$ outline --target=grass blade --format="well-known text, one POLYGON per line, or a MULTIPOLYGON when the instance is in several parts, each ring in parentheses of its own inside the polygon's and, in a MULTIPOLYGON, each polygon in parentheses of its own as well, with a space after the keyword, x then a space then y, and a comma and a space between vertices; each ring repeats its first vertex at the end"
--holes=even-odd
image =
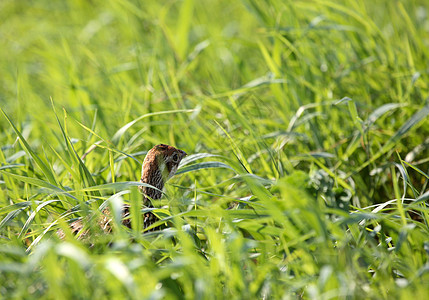
POLYGON ((45 188, 54 192, 54 194, 61 195, 63 195, 72 199, 76 201, 78 201, 78 199, 59 187, 52 184, 41 179, 28 177, 14 174, 3 171, 0 170, 0 172, 7 176, 11 177, 20 181, 40 187, 45 188))
POLYGON ((4 111, 0 108, 3 114, 9 123, 16 134, 18 135, 20 143, 22 144, 24 148, 27 152, 33 159, 41 170, 49 182, 54 185, 58 185, 55 175, 52 171, 48 166, 49 165, 35 153, 32 149, 19 130, 18 130, 10 119, 4 111))
POLYGON ((204 162, 198 163, 185 167, 181 167, 176 173, 176 175, 198 170, 212 168, 226 168, 234 171, 235 172, 236 172, 233 168, 226 164, 221 162, 215 161, 211 161, 209 162, 204 162))
POLYGON ((420 110, 407 120, 399 129, 384 145, 372 158, 361 165, 355 172, 359 172, 373 162, 379 158, 385 153, 392 149, 395 145, 408 131, 419 123, 425 118, 429 115, 429 105, 426 105, 420 110))

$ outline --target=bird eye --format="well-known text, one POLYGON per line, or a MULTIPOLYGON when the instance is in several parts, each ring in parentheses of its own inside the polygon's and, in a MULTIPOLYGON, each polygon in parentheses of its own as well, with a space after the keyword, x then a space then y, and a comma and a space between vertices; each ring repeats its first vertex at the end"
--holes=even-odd
POLYGON ((175 153, 172 158, 173 162, 177 163, 179 160, 179 155, 176 153, 175 153))

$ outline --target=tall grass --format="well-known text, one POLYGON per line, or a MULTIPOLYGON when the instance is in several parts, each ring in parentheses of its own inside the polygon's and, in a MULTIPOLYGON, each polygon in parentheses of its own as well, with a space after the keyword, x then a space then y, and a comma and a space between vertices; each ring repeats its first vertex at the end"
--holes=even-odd
POLYGON ((238 299, 269 298, 344 299, 425 298, 429 292, 429 223, 428 199, 429 163, 428 8, 424 1, 250 1, 77 1, 7 1, 0 1, 1 70, 0 101, 2 107, 0 142, 0 292, 3 298, 65 298, 238 299), (153 211, 168 228, 154 232, 141 230, 141 196, 137 191, 142 159, 151 146, 163 142, 179 147, 189 153, 153 211), (114 233, 104 235, 96 225, 104 207, 112 208, 114 233), (80 218, 92 234, 78 241, 66 224, 80 218), (121 227, 120 208, 123 202, 132 203, 133 229, 121 227), (66 238, 60 241, 54 232, 63 228, 66 238))

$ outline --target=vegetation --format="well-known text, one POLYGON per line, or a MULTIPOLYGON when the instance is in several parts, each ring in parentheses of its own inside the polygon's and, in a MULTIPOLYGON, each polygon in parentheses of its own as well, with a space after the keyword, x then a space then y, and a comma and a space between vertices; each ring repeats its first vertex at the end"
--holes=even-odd
POLYGON ((272 0, 212 1, 146 1, 130 0, 90 1, 4 0, 0 2, 1 71, 0 158, 0 292, 2 298, 93 299, 109 298, 152 299, 296 299, 424 299, 429 293, 429 212, 428 208, 429 154, 429 8, 425 0, 371 1, 272 0), (139 226, 141 198, 136 186, 145 152, 157 143, 169 143, 189 153, 177 174, 168 183, 156 213, 169 228, 156 232, 143 232, 139 226), (133 230, 123 227, 117 218, 113 235, 99 233, 96 225, 101 207, 110 206, 115 213, 123 202, 133 203, 133 230), (68 230, 67 223, 83 217, 93 232, 88 241, 77 240, 68 230), (55 233, 61 227, 68 236, 61 241, 55 233))

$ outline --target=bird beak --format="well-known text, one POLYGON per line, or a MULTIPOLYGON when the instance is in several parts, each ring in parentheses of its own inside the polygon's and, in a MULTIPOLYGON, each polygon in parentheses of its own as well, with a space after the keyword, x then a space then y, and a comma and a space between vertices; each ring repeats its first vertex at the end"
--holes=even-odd
POLYGON ((180 151, 180 152, 182 156, 183 159, 187 154, 185 151, 181 150, 180 151))

